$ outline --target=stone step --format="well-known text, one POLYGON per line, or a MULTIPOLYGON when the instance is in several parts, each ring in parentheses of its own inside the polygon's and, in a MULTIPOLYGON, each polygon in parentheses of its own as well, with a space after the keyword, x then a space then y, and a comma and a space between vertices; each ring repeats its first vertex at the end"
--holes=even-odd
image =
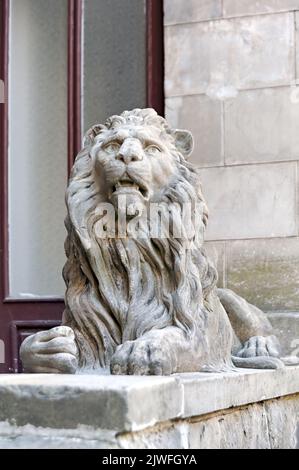
POLYGON ((191 373, 174 375, 170 377, 156 377, 79 375, 15 374, 0 376, 0 448, 48 447, 53 448, 193 448, 274 447, 295 447, 299 407, 299 365, 278 370, 248 370, 240 369, 222 373, 191 373))

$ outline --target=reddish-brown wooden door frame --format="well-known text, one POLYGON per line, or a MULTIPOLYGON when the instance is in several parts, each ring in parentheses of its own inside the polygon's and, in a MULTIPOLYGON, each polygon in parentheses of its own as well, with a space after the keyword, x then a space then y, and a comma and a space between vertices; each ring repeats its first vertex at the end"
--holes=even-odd
MULTIPOLYGON (((3 364, 0 352, 0 373, 21 371, 21 365, 19 359, 19 345, 26 336, 41 329, 49 328, 60 323, 64 304, 62 299, 39 299, 33 300, 15 299, 9 298, 8 241, 8 98, 8 93, 9 17, 9 0, 0 0, 0 79, 4 81, 5 91, 5 103, 0 104, 0 214, 1 218, 0 243, 0 260, 1 268, 0 291, 0 342, 3 341, 5 346, 5 360, 3 364)), ((81 39, 82 13, 82 0, 68 0, 68 157, 68 168, 71 168, 74 157, 80 148, 81 142, 81 39)), ((159 114, 164 115, 163 68, 164 64, 163 53, 163 0, 147 0, 147 33, 147 106, 155 108, 159 114)))
MULTIPOLYGON (((0 0, 0 42, 1 46, 0 57, 0 78, 4 80, 5 92, 5 103, 0 105, 1 177, 1 229, 0 250, 1 272, 0 295, 0 340, 4 341, 5 349, 5 362, 1 363, 3 358, 0 357, 0 372, 20 372, 20 366, 18 350, 21 342, 27 335, 39 330, 51 327, 60 323, 64 304, 62 299, 41 299, 34 300, 13 299, 9 297, 8 258, 8 131, 8 88, 9 82, 8 75, 9 37, 9 0, 0 0)), ((74 156, 79 150, 81 137, 80 95, 81 83, 81 17, 82 5, 81 0, 68 0, 68 167, 71 167, 74 156)))
POLYGON ((162 116, 164 116, 164 31, 163 8, 163 0, 147 0, 146 5, 147 37, 147 101, 147 106, 153 108, 162 116))

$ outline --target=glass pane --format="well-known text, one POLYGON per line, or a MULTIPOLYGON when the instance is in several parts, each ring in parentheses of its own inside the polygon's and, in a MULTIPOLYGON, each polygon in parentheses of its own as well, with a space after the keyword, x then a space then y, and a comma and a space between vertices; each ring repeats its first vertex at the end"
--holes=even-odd
POLYGON ((143 108, 146 103, 146 37, 145 0, 84 0, 83 39, 83 95, 84 99, 83 112, 83 130, 87 130, 92 125, 98 122, 102 122, 110 115, 119 113, 127 109, 138 107, 143 108))
POLYGON ((61 272, 64 261, 64 245, 65 232, 63 223, 65 214, 64 195, 67 178, 67 0, 11 0, 10 6, 9 135, 9 237, 10 259, 10 296, 15 297, 27 298, 43 296, 62 296, 64 289, 61 272))

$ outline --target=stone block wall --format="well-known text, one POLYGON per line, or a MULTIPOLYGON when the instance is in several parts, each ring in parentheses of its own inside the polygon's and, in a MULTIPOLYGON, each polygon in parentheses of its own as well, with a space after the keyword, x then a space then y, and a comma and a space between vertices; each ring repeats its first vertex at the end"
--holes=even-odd
POLYGON ((298 208, 299 119, 299 0, 164 0, 165 42, 165 81, 166 115, 173 126, 191 129, 195 138, 195 149, 191 160, 200 167, 204 193, 210 210, 210 220, 206 236, 208 249, 216 260, 220 275, 219 284, 233 289, 267 312, 299 312, 299 229, 298 208))

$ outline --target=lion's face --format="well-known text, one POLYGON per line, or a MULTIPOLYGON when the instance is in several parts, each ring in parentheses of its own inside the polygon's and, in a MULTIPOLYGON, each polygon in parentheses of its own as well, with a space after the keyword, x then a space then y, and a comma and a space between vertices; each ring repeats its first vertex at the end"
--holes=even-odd
POLYGON ((174 146, 171 142, 161 139, 159 130, 152 126, 142 126, 124 125, 114 129, 103 131, 95 140, 91 152, 94 162, 95 172, 102 194, 106 200, 115 204, 120 195, 124 195, 131 202, 139 201, 145 204, 149 201, 159 201, 163 192, 175 178, 177 163, 173 154, 174 146))

